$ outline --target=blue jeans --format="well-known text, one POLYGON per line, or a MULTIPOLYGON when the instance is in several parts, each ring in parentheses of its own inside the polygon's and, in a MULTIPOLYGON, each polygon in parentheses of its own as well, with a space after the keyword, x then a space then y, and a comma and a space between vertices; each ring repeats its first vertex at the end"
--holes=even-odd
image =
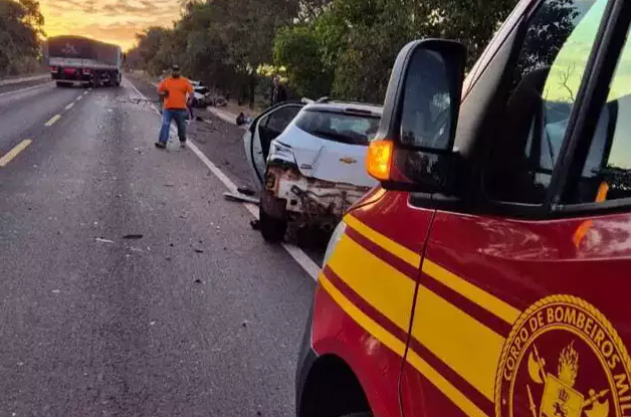
POLYGON ((170 128, 173 119, 175 121, 177 126, 180 142, 186 142, 186 120, 187 110, 183 109, 163 109, 162 125, 159 138, 159 142, 166 144, 169 138, 170 128))

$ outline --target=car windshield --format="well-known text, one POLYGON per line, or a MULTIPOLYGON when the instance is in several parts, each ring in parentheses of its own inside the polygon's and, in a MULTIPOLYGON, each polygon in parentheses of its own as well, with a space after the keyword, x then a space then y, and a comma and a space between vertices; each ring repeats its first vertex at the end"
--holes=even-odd
POLYGON ((353 145, 362 145, 367 146, 372 138, 375 136, 379 127, 380 118, 366 115, 359 115, 347 113, 337 113, 326 111, 305 109, 299 114, 294 123, 299 128, 304 131, 320 138, 353 145))

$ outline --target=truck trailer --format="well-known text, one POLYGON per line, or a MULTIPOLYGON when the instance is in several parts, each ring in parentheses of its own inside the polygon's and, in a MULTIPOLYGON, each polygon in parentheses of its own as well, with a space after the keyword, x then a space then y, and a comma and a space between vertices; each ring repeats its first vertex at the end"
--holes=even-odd
POLYGON ((104 86, 120 86, 122 79, 122 73, 123 55, 120 47, 87 38, 75 36, 61 36, 59 37, 49 38, 44 47, 44 53, 49 70, 58 87, 65 87, 78 83, 95 87, 104 86))

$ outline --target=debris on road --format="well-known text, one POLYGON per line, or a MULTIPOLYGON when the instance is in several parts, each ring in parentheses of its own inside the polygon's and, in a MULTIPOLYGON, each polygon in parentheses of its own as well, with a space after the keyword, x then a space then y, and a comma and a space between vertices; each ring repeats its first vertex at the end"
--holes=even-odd
POLYGON ((250 225, 253 230, 259 231, 260 229, 260 221, 258 220, 254 220, 250 222, 250 225))
POLYGON ((115 242, 113 241, 108 239, 100 238, 95 238, 96 242, 103 243, 112 244, 115 242))
POLYGON ((237 190, 240 193, 246 196, 253 196, 257 193, 255 191, 248 187, 238 187, 237 190))
POLYGON ((195 247, 194 251, 199 254, 205 253, 204 252, 204 250, 196 248, 195 247))
POLYGON ((259 198, 253 197, 238 193, 230 193, 228 192, 223 194, 225 199, 229 201, 238 202, 250 203, 252 204, 259 205, 260 201, 259 198))
POLYGON ((200 284, 204 283, 199 279, 197 279, 193 282, 196 284, 200 284))
POLYGON ((123 236, 123 239, 128 240, 138 240, 143 238, 145 236, 141 234, 131 234, 123 236))

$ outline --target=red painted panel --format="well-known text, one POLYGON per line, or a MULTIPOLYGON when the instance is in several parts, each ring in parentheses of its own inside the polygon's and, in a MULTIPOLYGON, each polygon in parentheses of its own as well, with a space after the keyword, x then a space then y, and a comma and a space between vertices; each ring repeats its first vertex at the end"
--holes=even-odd
POLYGON ((353 371, 362 385, 375 416, 380 417, 400 417, 398 398, 398 380, 401 368, 401 358, 359 326, 352 318, 345 313, 326 291, 319 287, 316 292, 312 341, 315 351, 320 355, 335 355, 345 361, 353 371))
POLYGON ((352 215, 371 228, 401 245, 420 254, 423 248, 433 211, 419 208, 411 207, 408 203, 409 193, 390 191, 384 194, 382 198, 370 204, 361 206, 353 211, 352 215))

